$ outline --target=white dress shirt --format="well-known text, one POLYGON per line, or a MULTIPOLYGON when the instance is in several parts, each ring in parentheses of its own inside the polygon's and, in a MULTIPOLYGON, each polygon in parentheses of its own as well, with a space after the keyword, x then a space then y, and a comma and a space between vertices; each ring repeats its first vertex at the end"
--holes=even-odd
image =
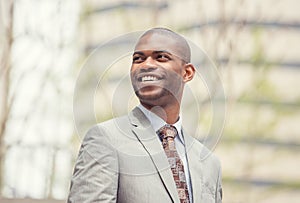
MULTIPOLYGON (((180 116, 178 120, 178 121, 172 125, 176 128, 178 132, 178 136, 175 137, 175 146, 179 156, 183 163, 185 175, 187 183, 188 190, 190 202, 192 202, 192 198, 191 185, 190 177, 186 155, 184 140, 182 134, 182 120, 180 116)), ((155 132, 156 132, 162 127, 167 124, 165 121, 154 113, 145 108, 141 103, 138 107, 139 107, 142 112, 143 112, 150 122, 155 132)), ((160 140, 158 135, 157 138, 160 140)))

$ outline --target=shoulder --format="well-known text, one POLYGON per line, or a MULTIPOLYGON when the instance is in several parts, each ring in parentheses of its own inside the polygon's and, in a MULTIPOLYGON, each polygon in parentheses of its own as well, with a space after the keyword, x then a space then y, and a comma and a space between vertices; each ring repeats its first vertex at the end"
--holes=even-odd
POLYGON ((200 146, 201 145, 202 145, 202 149, 200 153, 200 160, 204 162, 210 162, 216 166, 218 169, 220 166, 220 161, 218 157, 213 153, 212 149, 209 149, 198 140, 195 142, 198 142, 200 146))
POLYGON ((108 134, 112 134, 110 133, 121 129, 125 127, 124 126, 128 127, 130 125, 129 121, 128 116, 121 116, 123 117, 119 117, 111 119, 108 120, 100 123, 98 123, 89 128, 85 136, 86 138, 93 137, 99 135, 108 134))
POLYGON ((112 147, 120 142, 120 139, 126 135, 130 134, 131 129, 131 125, 128 116, 122 116, 99 123, 89 128, 84 137, 82 141, 82 145, 85 146, 101 146, 106 145, 106 147, 112 147))
POLYGON ((191 153, 193 153, 194 157, 200 161, 203 165, 216 170, 217 173, 219 171, 221 166, 219 158, 215 155, 212 153, 214 152, 198 140, 193 137, 187 135, 184 137, 188 137, 187 148, 187 150, 191 150, 191 153))

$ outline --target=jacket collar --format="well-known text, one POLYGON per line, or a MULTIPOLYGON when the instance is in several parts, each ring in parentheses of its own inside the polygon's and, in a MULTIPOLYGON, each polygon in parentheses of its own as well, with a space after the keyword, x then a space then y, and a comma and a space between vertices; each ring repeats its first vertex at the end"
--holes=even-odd
MULTIPOLYGON (((129 119, 131 123, 131 129, 134 134, 147 152, 151 159, 156 169, 165 188, 173 202, 179 202, 177 190, 173 178, 172 172, 169 167, 169 163, 165 154, 163 147, 150 123, 150 122, 140 109, 137 107, 129 113, 129 119)), ((192 186, 193 202, 197 202, 201 201, 201 197, 203 180, 203 166, 201 156, 206 150, 201 143, 192 137, 188 135, 187 131, 182 130, 183 138, 185 143, 190 175, 192 186)))
POLYGON ((132 125, 132 131, 143 146, 146 151, 150 157, 165 188, 171 199, 175 202, 179 202, 178 194, 171 170, 169 166, 169 163, 166 156, 161 143, 152 127, 150 122, 138 107, 137 107, 131 111, 129 115, 129 119, 132 125))

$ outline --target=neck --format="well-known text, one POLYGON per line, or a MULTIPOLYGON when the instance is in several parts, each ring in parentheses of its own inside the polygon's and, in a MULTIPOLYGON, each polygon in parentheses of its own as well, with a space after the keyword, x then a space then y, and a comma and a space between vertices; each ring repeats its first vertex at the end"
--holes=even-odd
POLYGON ((141 103, 145 108, 154 113, 161 118, 167 123, 169 124, 173 124, 177 122, 179 118, 180 106, 181 105, 177 103, 173 105, 161 106, 155 106, 149 105, 142 103, 141 103))

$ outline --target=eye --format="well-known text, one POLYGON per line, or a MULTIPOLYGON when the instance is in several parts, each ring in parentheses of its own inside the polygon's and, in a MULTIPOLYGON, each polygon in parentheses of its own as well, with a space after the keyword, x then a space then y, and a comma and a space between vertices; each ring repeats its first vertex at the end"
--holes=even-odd
POLYGON ((169 56, 166 54, 158 54, 157 56, 157 60, 161 62, 165 62, 170 60, 171 59, 170 56, 169 56))
POLYGON ((144 60, 142 56, 138 55, 134 55, 133 58, 132 62, 135 63, 140 63, 144 61, 142 60, 144 60))

